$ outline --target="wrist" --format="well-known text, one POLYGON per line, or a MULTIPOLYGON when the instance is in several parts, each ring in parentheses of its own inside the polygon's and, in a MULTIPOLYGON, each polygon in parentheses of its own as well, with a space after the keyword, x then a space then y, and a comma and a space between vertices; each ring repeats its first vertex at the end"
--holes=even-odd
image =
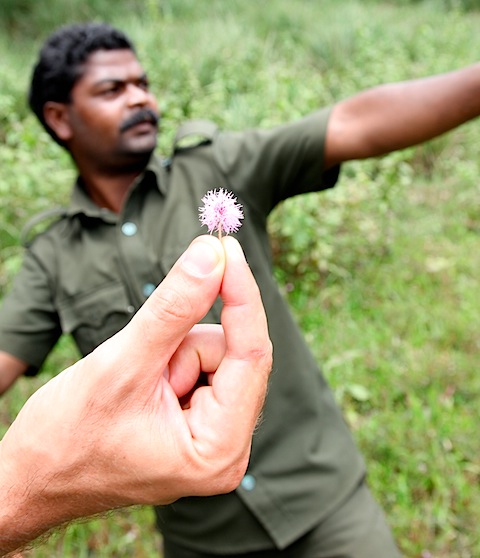
POLYGON ((9 451, 8 443, 3 441, 0 444, 0 556, 21 548, 44 532, 49 529, 47 517, 43 514, 38 502, 41 491, 39 489, 39 479, 35 475, 30 479, 22 467, 22 463, 16 463, 16 456, 9 451))
POLYGON ((39 444, 30 445, 27 440, 28 434, 19 442, 21 438, 15 428, 11 428, 0 443, 0 556, 24 547, 30 542, 54 528, 70 521, 80 514, 75 512, 80 510, 84 504, 78 494, 72 494, 74 483, 70 474, 63 475, 69 468, 59 471, 57 456, 52 456, 47 447, 38 449, 39 444))

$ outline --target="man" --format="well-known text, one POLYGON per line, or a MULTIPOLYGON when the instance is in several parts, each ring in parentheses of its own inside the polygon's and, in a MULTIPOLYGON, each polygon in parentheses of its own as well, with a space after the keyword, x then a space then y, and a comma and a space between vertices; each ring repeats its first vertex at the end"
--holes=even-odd
POLYGON ((247 466, 252 434, 264 399, 271 362, 271 345, 259 292, 238 243, 232 237, 224 240, 225 253, 219 240, 209 236, 196 239, 155 292, 126 327, 85 358, 43 386, 26 404, 0 443, 0 555, 14 550, 56 525, 116 507, 141 503, 170 503, 181 496, 216 494, 233 490, 238 484, 247 466), (208 310, 219 293, 225 303, 221 325, 194 325, 208 310), (193 389, 202 372, 210 374, 209 385, 193 389), (193 390, 188 404, 180 405, 179 400, 193 390))
MULTIPOLYGON (((79 171, 71 205, 60 220, 30 244, 23 266, 0 314, 0 367, 4 390, 21 374, 37 370, 62 331, 72 334, 84 355, 127 323, 168 271, 172 262, 199 232, 197 218, 199 201, 208 189, 223 187, 235 193, 246 214, 238 236, 261 291, 274 349, 273 373, 262 421, 255 436, 248 470, 235 492, 209 498, 188 498, 155 510, 163 534, 166 558, 202 558, 219 556, 292 557, 393 557, 399 554, 383 516, 365 484, 365 466, 330 391, 274 283, 266 227, 267 216, 277 203, 296 194, 334 187, 342 161, 375 156, 428 140, 480 114, 480 64, 431 78, 373 88, 293 123, 275 129, 230 133, 217 130, 211 122, 191 122, 178 132, 178 142, 189 133, 204 136, 197 146, 175 150, 172 160, 156 158, 157 107, 145 74, 128 39, 119 32, 98 24, 62 29, 46 43, 34 73, 30 95, 31 106, 52 137, 69 151, 79 171)), ((219 309, 216 303, 205 320, 218 321, 219 309)))

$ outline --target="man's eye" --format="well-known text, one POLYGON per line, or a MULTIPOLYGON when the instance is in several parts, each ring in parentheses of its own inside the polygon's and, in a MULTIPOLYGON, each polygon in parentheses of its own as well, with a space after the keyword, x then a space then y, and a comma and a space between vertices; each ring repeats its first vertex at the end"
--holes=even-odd
POLYGON ((104 88, 101 92, 101 94, 106 96, 115 94, 120 92, 122 88, 123 87, 119 84, 112 84, 111 86, 104 88))

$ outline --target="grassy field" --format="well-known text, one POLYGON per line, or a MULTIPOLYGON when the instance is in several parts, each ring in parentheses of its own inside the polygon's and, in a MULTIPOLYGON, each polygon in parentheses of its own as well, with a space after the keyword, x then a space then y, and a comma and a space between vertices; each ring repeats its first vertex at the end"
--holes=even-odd
MULTIPOLYGON (((384 507, 406 557, 473 558, 480 556, 480 443, 477 430, 480 419, 480 378, 478 374, 480 315, 478 275, 480 252, 479 122, 473 122, 426 145, 379 159, 346 164, 336 190, 288 201, 276 210, 270 221, 277 277, 313 350, 325 372, 368 463, 371 487, 384 507)), ((24 101, 31 67, 42 39, 59 24, 95 18, 107 20, 126 30, 136 43, 164 114, 159 150, 168 152, 177 123, 188 117, 208 117, 229 128, 268 126, 292 119, 373 85, 446 71, 477 61, 480 50, 480 7, 475 0, 466 1, 272 0, 262 3, 246 0, 120 0, 113 5, 106 0, 42 2, 3 0, 0 9, 0 202, 0 296, 8 287, 21 261, 20 230, 32 213, 67 200, 73 173, 67 157, 46 137, 28 111, 24 101)), ((154 557, 161 543, 150 509, 131 509, 69 527, 24 556, 42 557, 154 557)), ((22 379, 0 402, 0 435, 4 432, 29 394, 78 356, 69 339, 62 339, 37 379, 22 379)))

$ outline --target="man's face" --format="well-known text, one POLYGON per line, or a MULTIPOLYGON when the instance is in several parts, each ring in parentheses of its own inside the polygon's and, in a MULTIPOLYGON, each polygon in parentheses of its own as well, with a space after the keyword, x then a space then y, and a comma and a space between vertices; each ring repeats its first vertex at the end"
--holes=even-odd
POLYGON ((84 65, 82 77, 77 81, 71 92, 71 102, 66 106, 69 126, 69 136, 67 144, 77 164, 87 163, 102 167, 112 168, 144 162, 156 147, 157 135, 158 109, 156 99, 149 91, 148 80, 135 54, 131 50, 123 49, 110 51, 102 50, 91 54, 84 65))

